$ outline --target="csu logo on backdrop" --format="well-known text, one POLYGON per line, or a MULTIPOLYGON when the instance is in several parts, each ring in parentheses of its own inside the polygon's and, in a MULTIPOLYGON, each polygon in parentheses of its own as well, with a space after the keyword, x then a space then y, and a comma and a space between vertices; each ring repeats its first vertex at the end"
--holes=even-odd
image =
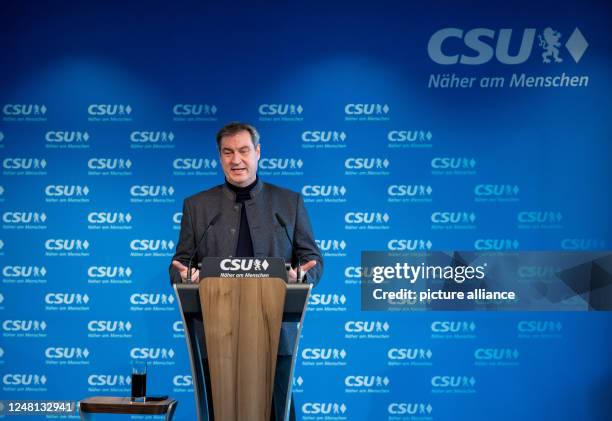
POLYGON ((43 104, 14 104, 10 103, 2 105, 3 121, 8 122, 13 122, 17 121, 26 122, 41 122, 47 121, 47 107, 43 104))
MULTIPOLYGON (((42 374, 20 373, 8 373, 3 375, 2 379, 3 385, 8 386, 42 386, 46 385, 47 381, 46 375, 42 374)), ((42 390, 37 389, 31 390, 34 391, 46 391, 46 388, 42 388, 42 390)))
POLYGON ((48 252, 71 251, 85 251, 89 249, 90 245, 89 240, 71 239, 49 239, 45 241, 45 248, 48 252))
POLYGON ((462 389, 465 391, 469 389, 473 389, 476 385, 476 381, 475 377, 471 376, 446 376, 439 375, 431 377, 431 384, 434 389, 462 389))
POLYGON ((347 410, 345 403, 329 402, 307 402, 302 405, 302 414, 307 415, 333 415, 335 420, 344 420, 348 418, 344 416, 347 410))
POLYGON ((203 170, 201 169, 210 170, 215 170, 218 165, 216 159, 192 158, 177 158, 173 160, 172 166, 174 170, 180 171, 195 170, 203 170))
POLYGON ((130 321, 106 320, 90 320, 87 325, 87 330, 92 333, 113 332, 130 332, 132 328, 132 325, 130 321))
POLYGON ((45 223, 47 219, 45 212, 35 212, 13 211, 7 211, 2 214, 3 229, 14 229, 18 227, 22 227, 26 229, 46 229, 45 223))
POLYGON ((335 348, 303 348, 301 355, 304 365, 309 365, 309 363, 319 362, 334 365, 346 365, 345 360, 347 356, 347 352, 343 349, 335 348))
POLYGON ((73 293, 58 293, 50 292, 45 295, 44 300, 45 304, 49 306, 66 305, 86 305, 89 303, 90 299, 87 294, 73 293))
POLYGON ((518 362, 520 355, 519 351, 515 348, 477 348, 474 352, 475 365, 480 366, 501 366, 518 365, 518 362))
POLYGON ((78 149, 85 149, 89 148, 89 142, 90 136, 88 132, 84 131, 47 131, 44 136, 46 143, 45 147, 49 149, 63 148, 78 149))
POLYGON ((563 329, 563 326, 561 322, 557 320, 522 320, 517 323, 518 338, 559 338, 563 329))
POLYGON ((172 161, 173 171, 173 175, 178 176, 189 176, 216 175, 218 164, 215 159, 201 158, 177 158, 172 161))
POLYGON ((125 169, 130 169, 132 165, 132 161, 130 159, 116 158, 92 158, 88 160, 87 166, 91 170, 102 170, 125 169))
POLYGON ((347 212, 344 217, 345 227, 346 230, 364 229, 373 230, 386 230, 390 228, 388 224, 390 217, 387 212, 347 212))
POLYGON ((193 380, 191 375, 175 375, 172 380, 173 386, 178 387, 188 387, 193 386, 193 380))
POLYGON ((431 323, 430 327, 432 339, 455 338, 456 339, 472 339, 476 338, 476 324, 472 321, 460 321, 438 320, 431 323))
POLYGON ((391 148, 432 148, 432 143, 433 135, 431 131, 427 130, 392 130, 387 133, 388 147, 391 148))
POLYGON ((88 175, 95 176, 128 176, 132 175, 131 167, 133 163, 130 159, 124 158, 99 158, 91 158, 87 161, 88 175))
POLYGON ((275 175, 298 176, 303 175, 303 171, 304 161, 300 158, 261 158, 258 165, 260 175, 275 175))
POLYGON ((346 203, 347 201, 346 197, 347 191, 346 187, 342 185, 304 185, 301 191, 305 203, 346 203))
POLYGON ((144 309, 156 311, 167 311, 174 310, 173 304, 175 300, 174 296, 172 294, 150 293, 135 293, 130 296, 131 311, 141 311, 144 309))
POLYGON ((48 361, 45 363, 50 364, 56 364, 61 361, 56 360, 71 360, 72 363, 81 364, 87 364, 89 363, 88 359, 90 354, 89 350, 87 348, 75 347, 47 347, 44 352, 45 357, 48 361))
POLYGON ((462 157, 434 157, 430 162, 432 175, 472 175, 476 174, 475 167, 476 169, 477 162, 474 158, 462 157))
POLYGON ((171 131, 132 131, 130 134, 131 149, 173 149, 175 146, 174 142, 175 138, 175 134, 171 131))
POLYGON ((16 320, 8 319, 3 321, 2 328, 4 332, 44 332, 48 326, 44 320, 16 320))
POLYGON ((431 349, 417 348, 390 348, 387 353, 387 357, 389 362, 396 361, 404 361, 409 360, 413 361, 418 360, 431 360, 433 355, 431 349))
POLYGON ((353 157, 345 159, 345 169, 350 170, 365 170, 382 169, 386 169, 390 166, 390 161, 386 158, 354 158, 353 157))
POLYGON ((135 347, 130 349, 130 358, 135 359, 158 360, 170 360, 174 358, 175 353, 172 348, 164 348, 156 347, 158 348, 144 347, 135 347))
POLYGON ((109 374, 92 374, 88 376, 87 381, 88 385, 92 387, 107 387, 118 386, 129 387, 131 383, 131 378, 129 375, 109 374))
POLYGON ((534 47, 539 47, 539 57, 543 63, 563 63, 562 53, 564 47, 577 64, 580 60, 589 45, 579 29, 575 28, 562 45, 563 33, 550 27, 546 27, 539 34, 536 28, 526 28, 521 30, 505 28, 497 30, 488 28, 475 28, 466 30, 459 28, 444 28, 435 32, 429 40, 427 48, 430 59, 439 65, 452 65, 456 64, 471 65, 480 65, 493 61, 508 65, 516 65, 524 63, 529 60, 534 51, 534 47), (515 45, 520 45, 517 51, 515 45))
POLYGON ((175 104, 172 108, 173 120, 182 122, 189 121, 218 121, 217 115, 218 109, 216 105, 210 104, 175 104))
POLYGON ((45 194, 45 201, 48 203, 89 203, 90 201, 89 195, 90 191, 89 186, 74 185, 47 185, 44 190, 45 194))
POLYGON ((4 116, 44 116, 47 112, 47 107, 43 104, 4 104, 2 109, 4 116))
POLYGON ((131 115, 133 110, 130 104, 89 104, 87 108, 88 117, 88 121, 93 122, 129 122, 133 120, 131 115))
POLYGON ((317 239, 315 241, 318 247, 323 254, 324 257, 346 257, 346 252, 347 244, 345 240, 331 239, 317 239))
POLYGON ((132 107, 128 104, 127 105, 121 104, 90 104, 87 109, 88 114, 91 116, 102 116, 125 115, 130 115, 132 111, 132 107))
POLYGON ((390 326, 388 322, 374 321, 351 321, 353 320, 345 322, 344 329, 346 333, 373 333, 388 332, 390 326))
MULTIPOLYGON (((8 265, 3 267, 2 274, 4 278, 23 278, 32 281, 32 283, 43 283, 44 278, 46 275, 47 271, 45 267, 33 266, 16 266, 8 265)), ((13 283, 10 281, 4 281, 8 283, 13 283)))
POLYGON ((44 159, 36 158, 21 158, 7 157, 2 160, 3 170, 3 175, 8 176, 43 176, 47 175, 46 167, 48 162, 44 159))
POLYGON ((346 304, 347 300, 345 294, 310 294, 309 301, 308 305, 312 307, 311 311, 346 311, 346 304))
POLYGON ((439 211, 431 213, 430 219, 432 223, 431 228, 434 229, 475 229, 476 216, 474 212, 457 212, 439 211))
POLYGON ((350 375, 345 377, 344 382, 347 392, 364 392, 389 393, 390 380, 387 376, 361 375, 350 375))
POLYGON ((390 337, 389 333, 390 326, 388 322, 384 321, 385 322, 374 320, 370 321, 360 320, 350 320, 344 323, 345 339, 387 339, 390 337))
POLYGON ((91 212, 87 215, 88 229, 98 230, 99 229, 109 229, 127 230, 131 229, 131 222, 133 218, 129 212, 91 212))
POLYGON ((520 190, 517 185, 501 184, 479 184, 474 187, 475 202, 518 202, 519 200, 518 196, 520 190))
POLYGON ((433 244, 430 240, 422 239, 390 239, 387 244, 387 249, 391 251, 404 251, 427 250, 431 250, 433 244))
POLYGON ((563 238, 560 244, 562 250, 596 250, 605 249, 606 245, 605 241, 601 239, 585 238, 563 238))
POLYGON ((175 191, 173 186, 159 185, 132 185, 130 188, 130 203, 174 203, 175 201, 174 195, 175 191))
POLYGON ((303 121, 303 116, 302 116, 304 109, 301 104, 271 104, 265 103, 258 106, 259 121, 303 121))
POLYGON ((558 211, 522 211, 517 213, 517 221, 519 229, 561 229, 562 227, 561 223, 564 215, 558 211))
POLYGON ((494 250, 498 251, 507 250, 519 250, 519 244, 518 240, 514 239, 484 239, 476 239, 474 243, 474 249, 487 251, 494 250))
POLYGON ((345 196, 347 192, 346 186, 341 185, 305 185, 301 190, 302 195, 304 196, 304 201, 309 200, 312 202, 316 201, 319 197, 323 199, 319 201, 343 200, 343 202, 346 202, 345 196))
POLYGON ((343 131, 328 130, 324 131, 320 130, 307 130, 301 133, 302 148, 307 149, 311 149, 315 148, 319 149, 323 148, 330 149, 342 149, 346 148, 346 144, 347 134, 343 131))
POLYGON ((135 239, 130 241, 130 256, 135 257, 169 257, 171 256, 175 246, 173 240, 153 239, 135 239))
POLYGON ((387 410, 388 414, 393 416, 400 415, 407 415, 418 416, 418 420, 428 420, 428 421, 432 419, 431 414, 433 412, 433 408, 431 404, 427 403, 415 403, 397 402, 393 402, 388 405, 387 410))
POLYGON ((344 106, 345 121, 389 121, 390 108, 388 104, 376 103, 349 103, 344 106))
POLYGON ((130 267, 118 266, 89 266, 87 270, 88 283, 101 283, 105 281, 104 283, 129 283, 129 279, 132 274, 132 270, 130 267))
POLYGON ((433 188, 429 185, 414 185, 394 184, 388 186, 387 190, 388 200, 389 203, 406 203, 411 202, 416 203, 418 202, 423 203, 428 202, 428 203, 432 202, 433 188))
POLYGON ((137 198, 140 197, 151 197, 170 196, 174 196, 174 189, 172 186, 158 185, 133 185, 130 189, 130 195, 137 198))

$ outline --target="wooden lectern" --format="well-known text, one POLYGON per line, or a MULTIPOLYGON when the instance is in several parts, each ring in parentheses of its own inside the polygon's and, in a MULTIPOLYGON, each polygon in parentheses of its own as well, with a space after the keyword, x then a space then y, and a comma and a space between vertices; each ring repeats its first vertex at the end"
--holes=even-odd
POLYGON ((251 420, 256 421, 270 421, 277 355, 282 322, 298 323, 297 335, 293 348, 291 369, 287 387, 288 392, 284 419, 288 418, 293 372, 303 318, 311 288, 311 284, 287 284, 284 261, 278 258, 205 258, 202 262, 199 284, 175 284, 174 288, 177 295, 184 323, 192 371, 198 421, 218 420, 229 421, 251 420))

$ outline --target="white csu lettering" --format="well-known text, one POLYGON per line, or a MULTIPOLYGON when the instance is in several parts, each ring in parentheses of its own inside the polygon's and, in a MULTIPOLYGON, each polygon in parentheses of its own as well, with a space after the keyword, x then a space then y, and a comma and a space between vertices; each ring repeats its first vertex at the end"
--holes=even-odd
POLYGON ((458 28, 443 28, 433 34, 428 43, 428 54, 433 61, 442 65, 452 65, 458 63, 468 65, 479 65, 489 62, 494 56, 500 63, 511 65, 521 64, 528 60, 532 50, 536 33, 534 28, 524 28, 519 51, 512 57, 509 52, 512 29, 499 29, 496 44, 492 43, 496 35, 496 31, 488 28, 475 28, 465 32, 458 28), (460 39, 471 54, 450 54, 452 41, 445 42, 451 38, 460 39))
POLYGON ((252 269, 253 263, 253 259, 223 259, 220 264, 220 268, 223 270, 239 270, 248 271, 252 269))

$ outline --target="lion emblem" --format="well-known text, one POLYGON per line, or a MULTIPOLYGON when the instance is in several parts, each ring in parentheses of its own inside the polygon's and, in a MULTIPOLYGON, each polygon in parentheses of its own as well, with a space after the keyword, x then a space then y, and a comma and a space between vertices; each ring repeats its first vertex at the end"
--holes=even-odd
POLYGON ((559 48, 561 45, 559 41, 561 37, 561 33, 552 29, 551 27, 546 27, 543 32, 543 38, 541 33, 538 35, 539 41, 539 46, 545 50, 542 54, 542 58, 544 63, 551 63, 550 56, 554 59, 555 63, 559 63, 563 61, 559 56, 559 48))

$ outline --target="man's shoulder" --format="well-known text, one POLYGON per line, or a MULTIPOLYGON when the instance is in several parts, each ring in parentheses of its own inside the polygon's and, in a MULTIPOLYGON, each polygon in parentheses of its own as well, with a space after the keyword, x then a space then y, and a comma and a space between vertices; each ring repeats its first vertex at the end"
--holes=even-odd
POLYGON ((185 198, 185 202, 194 203, 198 203, 204 201, 210 200, 211 198, 216 196, 220 193, 222 189, 222 185, 218 185, 213 187, 199 192, 185 198))

